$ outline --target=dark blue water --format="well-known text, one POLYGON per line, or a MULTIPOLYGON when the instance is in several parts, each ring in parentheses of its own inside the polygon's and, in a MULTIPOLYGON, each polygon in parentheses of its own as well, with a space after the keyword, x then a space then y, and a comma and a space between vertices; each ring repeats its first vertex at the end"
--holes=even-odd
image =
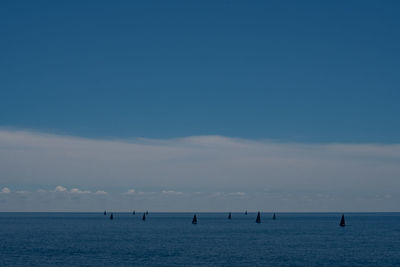
POLYGON ((251 213, 247 215, 234 213, 229 221, 226 213, 198 213, 198 225, 191 225, 192 213, 150 213, 145 223, 141 219, 142 214, 116 213, 113 222, 101 213, 0 213, 0 266, 18 265, 49 266, 77 265, 90 266, 146 265, 177 266, 191 265, 200 266, 260 265, 299 266, 309 265, 322 266, 400 266, 400 213, 358 213, 346 214, 347 224, 345 228, 339 227, 340 214, 332 213, 291 213, 277 214, 277 220, 271 220, 272 214, 263 212, 261 225, 255 223, 256 214, 251 213))

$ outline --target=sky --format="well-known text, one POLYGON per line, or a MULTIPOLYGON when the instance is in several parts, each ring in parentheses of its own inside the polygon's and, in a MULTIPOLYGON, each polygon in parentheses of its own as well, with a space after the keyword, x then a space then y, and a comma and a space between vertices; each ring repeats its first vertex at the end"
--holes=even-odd
POLYGON ((400 3, 396 1, 149 1, 67 1, 0 1, 0 211, 91 211, 104 209, 129 210, 135 207, 163 211, 279 210, 284 211, 400 211, 394 204, 400 196, 392 189, 399 185, 400 100, 400 15, 400 3))

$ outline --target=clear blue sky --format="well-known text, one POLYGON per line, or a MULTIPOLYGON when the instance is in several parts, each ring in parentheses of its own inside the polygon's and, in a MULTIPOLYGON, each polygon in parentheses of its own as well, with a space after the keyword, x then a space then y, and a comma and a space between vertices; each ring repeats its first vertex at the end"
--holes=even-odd
POLYGON ((125 137, 164 138, 208 134, 260 139, 268 138, 300 142, 355 142, 400 143, 400 1, 245 1, 127 1, 0 1, 0 126, 76 135, 96 138, 125 137))

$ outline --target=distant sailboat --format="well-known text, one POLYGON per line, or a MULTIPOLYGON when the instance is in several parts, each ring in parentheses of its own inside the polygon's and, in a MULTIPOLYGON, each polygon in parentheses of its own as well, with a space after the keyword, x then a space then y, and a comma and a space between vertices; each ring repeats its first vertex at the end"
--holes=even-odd
POLYGON ((106 215, 107 214, 105 210, 103 214, 106 215))
POLYGON ((261 219, 260 212, 258 212, 256 220, 256 223, 261 223, 261 219))
POLYGON ((228 219, 231 220, 232 216, 231 217, 231 212, 229 212, 228 219))
POLYGON ((343 213, 340 221, 340 224, 338 224, 342 227, 346 226, 345 225, 345 220, 344 215, 343 213))
POLYGON ((246 209, 245 214, 246 216, 248 213, 246 209))
POLYGON ((148 210, 146 210, 146 215, 148 215, 148 210))
POLYGON ((192 220, 192 224, 197 224, 197 218, 196 214, 195 214, 192 220))
POLYGON ((146 219, 146 213, 144 213, 142 219, 144 222, 146 219))
POLYGON ((111 213, 110 218, 110 220, 113 220, 113 213, 111 213))
POLYGON ((272 219, 275 220, 276 220, 276 214, 274 212, 272 219))
POLYGON ((132 213, 132 215, 135 215, 135 209, 132 213))

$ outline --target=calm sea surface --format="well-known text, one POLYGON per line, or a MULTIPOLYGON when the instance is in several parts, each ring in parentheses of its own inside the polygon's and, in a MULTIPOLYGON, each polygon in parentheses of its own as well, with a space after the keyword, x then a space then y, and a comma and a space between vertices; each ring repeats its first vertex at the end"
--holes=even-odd
POLYGON ((198 213, 198 225, 191 225, 192 213, 150 213, 144 223, 141 219, 142 213, 115 213, 112 221, 101 213, 0 213, 0 266, 26 265, 39 266, 61 266, 65 265, 100 266, 136 265, 141 266, 153 265, 166 266, 213 266, 249 265, 264 266, 268 265, 289 266, 400 266, 400 213, 345 213, 347 226, 343 228, 339 227, 340 213, 277 213, 277 220, 273 221, 271 213, 262 213, 262 224, 255 224, 256 213, 242 214, 232 212, 232 220, 227 220, 227 213, 198 213))

